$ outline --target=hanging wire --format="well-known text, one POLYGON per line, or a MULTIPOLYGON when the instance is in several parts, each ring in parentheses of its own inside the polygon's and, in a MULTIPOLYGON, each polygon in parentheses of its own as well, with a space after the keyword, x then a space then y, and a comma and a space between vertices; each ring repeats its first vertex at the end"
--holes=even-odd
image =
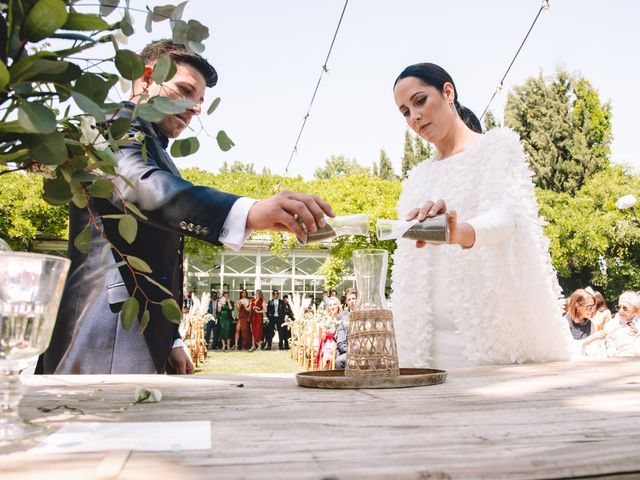
POLYGON ((549 10, 549 0, 543 0, 542 5, 539 10, 530 27, 520 45, 512 60, 501 79, 483 112, 479 120, 482 121, 496 95, 500 93, 503 87, 505 79, 519 54, 528 38, 539 17, 543 10, 549 10))
POLYGON ((332 50, 344 16, 349 0, 345 0, 345 3, 332 39, 326 58, 322 67, 320 75, 318 79, 310 102, 305 115, 293 148, 281 179, 275 187, 276 191, 280 190, 282 182, 286 177, 288 175, 290 166, 294 156, 297 152, 298 145, 310 114, 310 112, 324 74, 328 72, 327 66, 332 50))

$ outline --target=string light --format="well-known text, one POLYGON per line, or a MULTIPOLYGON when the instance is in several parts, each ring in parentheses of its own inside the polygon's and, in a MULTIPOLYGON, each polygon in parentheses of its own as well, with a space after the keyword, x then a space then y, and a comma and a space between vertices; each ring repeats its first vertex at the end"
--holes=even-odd
POLYGON ((345 0, 345 3, 336 28, 325 60, 319 77, 306 113, 303 118, 302 124, 283 174, 281 179, 275 187, 276 192, 280 190, 282 182, 285 179, 289 172, 289 168, 294 157, 297 152, 299 142, 310 114, 310 112, 324 74, 328 72, 327 65, 343 18, 348 4, 349 0, 345 0))
POLYGON ((505 72, 495 90, 483 112, 480 118, 481 122, 495 97, 500 93, 503 87, 505 79, 519 54, 528 38, 539 17, 543 10, 549 10, 550 6, 549 4, 549 0, 543 0, 542 5, 538 11, 537 14, 514 56, 505 72))

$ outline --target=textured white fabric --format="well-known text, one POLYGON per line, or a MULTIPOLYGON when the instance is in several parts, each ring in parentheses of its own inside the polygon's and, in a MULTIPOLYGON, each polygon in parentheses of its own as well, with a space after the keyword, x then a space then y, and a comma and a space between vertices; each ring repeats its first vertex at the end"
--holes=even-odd
POLYGON ((471 219, 480 219, 481 229, 477 244, 467 250, 455 245, 428 246, 418 250, 413 240, 401 239, 397 240, 392 277, 392 304, 401 366, 435 366, 448 368, 456 366, 568 360, 572 350, 572 340, 561 310, 561 292, 548 253, 548 240, 543 234, 529 168, 517 135, 508 129, 493 129, 460 153, 446 159, 426 161, 415 167, 405 181, 398 205, 398 218, 404 218, 410 209, 421 206, 428 200, 445 199, 448 209, 457 211, 459 223, 471 219), (512 215, 513 227, 508 226, 512 215))

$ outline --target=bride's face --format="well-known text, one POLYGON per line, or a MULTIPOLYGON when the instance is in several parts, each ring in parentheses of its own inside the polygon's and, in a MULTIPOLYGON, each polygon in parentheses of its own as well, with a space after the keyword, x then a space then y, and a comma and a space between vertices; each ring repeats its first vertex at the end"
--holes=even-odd
POLYGON ((434 87, 427 85, 416 77, 407 77, 399 80, 394 89, 394 98, 401 113, 405 118, 409 127, 422 138, 432 143, 436 143, 448 134, 454 123, 456 117, 455 108, 451 103, 454 97, 453 86, 449 83, 444 84, 444 94, 434 87))

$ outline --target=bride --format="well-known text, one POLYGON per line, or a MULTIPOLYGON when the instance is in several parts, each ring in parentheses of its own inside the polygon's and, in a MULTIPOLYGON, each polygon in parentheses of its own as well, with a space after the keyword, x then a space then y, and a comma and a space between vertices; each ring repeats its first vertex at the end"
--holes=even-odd
POLYGON ((566 323, 562 323, 561 293, 548 251, 548 240, 543 234, 531 177, 518 136, 507 128, 497 128, 483 135, 478 119, 470 110, 460 105, 454 81, 445 70, 434 64, 422 63, 407 67, 396 80, 394 87, 395 102, 410 128, 437 148, 437 157, 423 162, 412 169, 404 183, 398 206, 399 218, 423 220, 446 211, 450 230, 449 245, 435 246, 400 238, 395 252, 392 276, 392 301, 400 361, 402 365, 446 368, 519 362, 542 362, 568 359, 571 351, 571 339, 566 323))

